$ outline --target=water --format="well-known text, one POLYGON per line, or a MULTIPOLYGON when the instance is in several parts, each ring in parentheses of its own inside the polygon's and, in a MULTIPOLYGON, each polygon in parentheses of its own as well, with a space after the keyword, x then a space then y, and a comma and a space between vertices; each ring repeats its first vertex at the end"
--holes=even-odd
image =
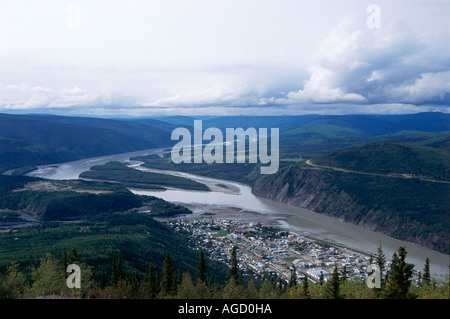
POLYGON ((36 170, 26 174, 28 176, 57 180, 77 179, 82 172, 90 170, 91 167, 97 165, 103 165, 111 161, 126 162, 132 157, 137 156, 141 156, 153 154, 159 154, 166 150, 161 148, 159 149, 151 149, 133 152, 117 154, 73 161, 64 163, 40 166, 36 170))
MULTIPOLYGON (((418 245, 395 239, 362 227, 340 221, 334 218, 305 209, 261 198, 254 195, 248 185, 230 181, 194 175, 181 172, 165 172, 167 173, 193 179, 211 186, 226 185, 227 188, 216 187, 210 192, 173 189, 164 191, 146 190, 130 190, 136 194, 156 196, 170 202, 216 206, 235 207, 272 216, 286 216, 281 226, 321 237, 362 251, 376 253, 377 247, 381 244, 386 257, 390 259, 398 247, 405 246, 408 253, 406 261, 416 265, 415 270, 422 271, 426 258, 430 258, 430 269, 434 277, 440 277, 440 275, 449 275, 449 260, 450 256, 445 254, 422 247, 418 245)), ((136 152, 119 154, 39 167, 37 171, 32 172, 27 175, 51 179, 77 179, 81 172, 89 170, 91 166, 104 164, 111 161, 129 162, 129 158, 133 156, 162 153, 163 149, 153 149, 136 152)), ((133 167, 139 168, 136 162, 133 167)))

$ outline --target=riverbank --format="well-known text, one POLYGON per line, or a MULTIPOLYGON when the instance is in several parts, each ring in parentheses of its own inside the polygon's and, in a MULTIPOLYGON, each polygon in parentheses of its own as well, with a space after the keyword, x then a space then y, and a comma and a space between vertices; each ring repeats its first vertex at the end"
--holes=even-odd
MULTIPOLYGON (((177 174, 183 177, 188 177, 215 187, 211 192, 190 191, 175 189, 163 191, 147 190, 135 190, 135 193, 158 197, 170 202, 177 202, 188 204, 215 205, 225 207, 234 207, 241 210, 256 212, 278 218, 284 216, 283 221, 287 227, 341 244, 362 251, 375 253, 377 248, 381 244, 385 253, 389 259, 399 246, 405 246, 408 253, 407 261, 416 265, 416 269, 422 269, 427 257, 431 263, 431 273, 437 276, 449 274, 449 256, 417 245, 395 239, 356 225, 342 222, 337 219, 305 209, 258 197, 253 194, 251 188, 247 185, 227 180, 212 178, 180 172, 171 171, 170 174, 177 174)), ((112 161, 117 161, 131 164, 138 164, 129 160, 134 156, 162 153, 163 149, 152 149, 142 151, 89 159, 40 167, 29 175, 51 179, 77 179, 80 173, 89 169, 94 165, 100 165, 112 161)))

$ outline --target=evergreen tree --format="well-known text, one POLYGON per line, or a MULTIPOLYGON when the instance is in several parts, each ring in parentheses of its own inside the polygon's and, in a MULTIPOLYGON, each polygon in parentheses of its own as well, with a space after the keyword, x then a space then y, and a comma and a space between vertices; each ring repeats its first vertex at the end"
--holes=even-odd
POLYGON ((266 299, 272 299, 276 297, 276 293, 275 291, 273 282, 272 282, 266 278, 259 289, 259 298, 266 299))
POLYGON ((118 259, 117 272, 118 280, 120 280, 124 278, 124 275, 122 265, 122 256, 120 250, 118 253, 118 259))
POLYGON ((221 298, 226 299, 241 299, 245 297, 244 293, 243 286, 236 282, 233 276, 228 281, 223 290, 222 289, 222 294, 221 298))
POLYGON ((235 246, 233 246, 231 254, 231 259, 230 261, 231 267, 228 275, 229 279, 233 278, 236 284, 237 283, 239 282, 239 270, 238 266, 237 253, 236 254, 237 247, 235 246))
POLYGON ((341 279, 344 284, 347 280, 347 272, 346 265, 343 266, 342 275, 342 279, 341 279))
POLYGON ((11 262, 10 266, 6 270, 4 274, 0 274, 0 299, 13 299, 20 298, 23 294, 25 290, 26 285, 25 281, 25 277, 23 275, 19 270, 19 264, 17 263, 11 262))
POLYGON ((309 284, 308 276, 305 273, 305 277, 303 281, 302 287, 304 296, 308 299, 310 299, 309 284))
POLYGON ((430 262, 428 257, 426 260, 426 262, 423 271, 423 277, 422 281, 424 285, 429 286, 431 283, 430 266, 430 262))
POLYGON ((175 277, 175 273, 172 264, 169 251, 167 253, 164 261, 163 268, 163 277, 161 283, 161 292, 163 296, 172 295, 173 295, 174 289, 175 277))
POLYGON ((381 243, 377 249, 377 251, 376 262, 380 270, 380 280, 382 283, 382 273, 385 269, 385 263, 386 261, 385 256, 383 252, 381 243))
POLYGON ((156 297, 159 291, 158 290, 159 284, 156 277, 154 268, 153 263, 150 263, 149 267, 144 278, 143 285, 142 283, 143 295, 144 297, 152 299, 156 297))
POLYGON ((211 296, 213 298, 220 295, 220 291, 221 289, 220 285, 216 282, 212 276, 210 278, 209 276, 208 289, 209 293, 211 296))
POLYGON ((294 264, 292 271, 291 269, 291 276, 289 282, 289 288, 293 288, 297 286, 297 283, 296 268, 294 264))
POLYGON ((72 252, 72 254, 70 258, 70 263, 73 264, 80 264, 82 262, 81 258, 78 254, 75 247, 74 249, 73 247, 72 252))
POLYGON ((200 253, 200 259, 197 268, 197 278, 204 283, 206 283, 206 268, 207 270, 206 262, 204 257, 204 253, 203 248, 200 253))
POLYGON ((176 276, 176 284, 177 286, 181 284, 183 277, 183 268, 181 263, 180 262, 176 276))
POLYGON ((342 297, 340 293, 340 281, 338 272, 337 267, 335 267, 332 276, 331 280, 326 284, 326 289, 325 293, 327 298, 334 299, 341 299, 342 297))
POLYGON ((324 276, 322 270, 320 273, 319 281, 319 285, 322 286, 323 286, 324 282, 324 276))
POLYGON ((254 299, 258 298, 259 294, 258 290, 257 290, 253 279, 249 281, 245 290, 245 297, 248 299, 254 299))
POLYGON ((66 251, 64 250, 63 254, 63 258, 61 262, 61 271, 64 273, 66 273, 67 268, 69 264, 69 258, 66 251))
POLYGON ((99 285, 100 285, 100 288, 103 289, 106 287, 106 275, 104 270, 102 270, 102 272, 99 285))
POLYGON ((41 258, 40 264, 38 268, 32 268, 31 275, 32 285, 28 292, 31 297, 36 297, 66 293, 68 293, 68 289, 66 285, 66 280, 65 275, 60 270, 60 261, 56 260, 52 255, 48 254, 47 253, 46 258, 41 258))
POLYGON ((405 261, 407 253, 404 247, 398 247, 398 256, 395 251, 392 259, 391 270, 390 274, 389 279, 386 285, 385 297, 392 299, 399 299, 412 298, 413 296, 409 293, 409 289, 411 282, 413 271, 414 265, 410 264, 405 261))
POLYGON ((206 283, 203 282, 198 279, 195 285, 195 291, 197 298, 202 299, 206 299, 211 298, 211 292, 209 288, 207 287, 206 283))
POLYGON ((119 280, 118 275, 116 263, 116 256, 113 256, 112 267, 112 284, 115 288, 117 285, 119 280))
POLYGON ((279 277, 276 284, 277 289, 277 293, 278 297, 282 296, 285 292, 286 291, 285 289, 285 285, 284 287, 283 282, 281 278, 282 277, 279 277))
POLYGON ((178 290, 177 298, 182 299, 196 299, 197 297, 194 284, 193 283, 191 277, 187 272, 183 276, 180 286, 178 290))
POLYGON ((139 297, 140 287, 140 278, 137 272, 134 272, 134 275, 132 276, 131 277, 129 281, 130 281, 131 287, 131 294, 132 298, 137 298, 139 297))

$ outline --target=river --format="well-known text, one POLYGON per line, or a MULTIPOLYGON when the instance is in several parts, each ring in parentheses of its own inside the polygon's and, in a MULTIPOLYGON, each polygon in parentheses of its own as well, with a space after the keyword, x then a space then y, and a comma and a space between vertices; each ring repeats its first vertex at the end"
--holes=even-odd
MULTIPOLYGON (((390 259, 398 247, 405 246, 408 253, 406 261, 415 264, 415 270, 422 271, 426 258, 430 258, 430 267, 432 275, 436 278, 449 274, 449 261, 450 256, 445 254, 387 236, 353 224, 343 222, 337 219, 305 209, 258 197, 253 194, 249 186, 236 182, 194 175, 182 172, 165 172, 171 174, 193 179, 208 185, 223 185, 227 187, 216 187, 210 192, 171 189, 163 191, 131 189, 136 194, 149 195, 158 197, 168 201, 189 204, 195 204, 230 207, 235 207, 264 214, 268 216, 283 216, 282 227, 321 237, 361 251, 376 253, 377 247, 381 244, 386 257, 390 259)), ((111 161, 127 162, 136 168, 146 170, 139 167, 139 164, 129 161, 130 157, 135 156, 161 153, 164 149, 152 149, 141 151, 111 155, 51 165, 39 166, 37 170, 26 175, 50 179, 77 179, 80 173, 88 170, 95 165, 101 165, 111 161)))

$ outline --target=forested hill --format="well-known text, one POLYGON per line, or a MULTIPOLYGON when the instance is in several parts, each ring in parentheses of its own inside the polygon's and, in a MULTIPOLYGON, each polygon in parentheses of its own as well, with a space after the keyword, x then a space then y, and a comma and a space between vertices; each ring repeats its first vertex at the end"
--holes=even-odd
POLYGON ((359 147, 355 147, 312 158, 311 162, 320 166, 310 166, 305 163, 290 165, 279 170, 277 174, 264 176, 255 182, 253 186, 254 193, 263 197, 303 207, 381 232, 396 238, 416 243, 448 254, 450 235, 448 231, 450 183, 429 181, 430 178, 438 180, 449 181, 449 153, 443 150, 410 144, 378 143, 359 147), (341 168, 346 170, 329 169, 329 167, 341 168))
POLYGON ((0 172, 8 169, 32 165, 50 164, 97 156, 147 149, 171 145, 170 135, 172 130, 175 126, 167 123, 155 120, 149 120, 142 123, 137 123, 130 121, 72 117, 33 115, 18 115, 0 114, 0 172))
POLYGON ((314 164, 339 168, 355 171, 383 174, 410 174, 419 177, 423 177, 445 181, 450 181, 450 153, 443 150, 411 144, 399 143, 375 143, 358 147, 354 147, 333 152, 329 154, 315 157, 311 160, 314 164))

